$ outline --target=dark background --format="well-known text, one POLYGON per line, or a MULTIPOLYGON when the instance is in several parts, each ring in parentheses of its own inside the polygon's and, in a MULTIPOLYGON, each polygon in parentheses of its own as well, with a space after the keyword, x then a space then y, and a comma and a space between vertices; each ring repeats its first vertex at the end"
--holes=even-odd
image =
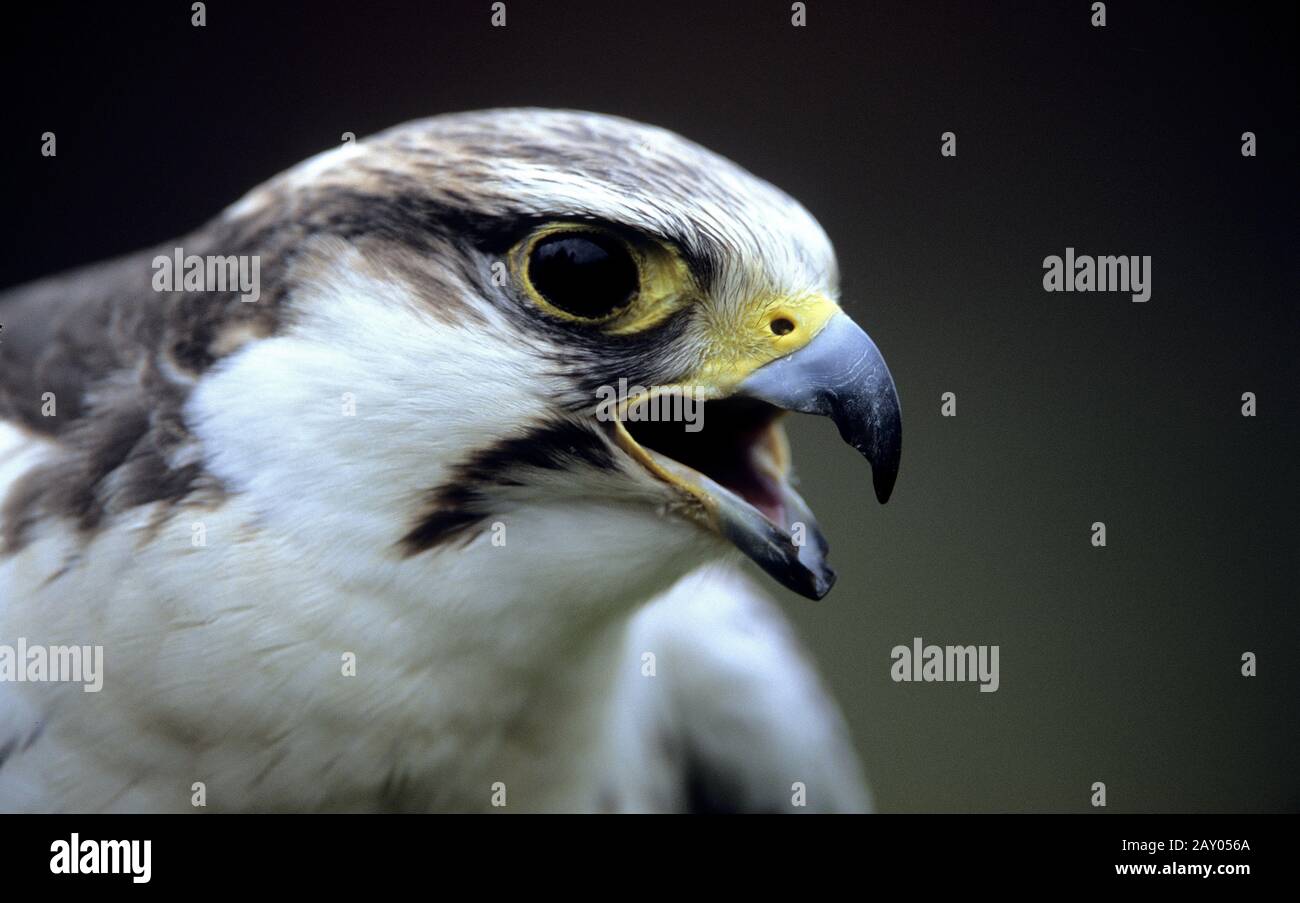
POLYGON ((508 0, 508 27, 491 28, 489 1, 408 4, 209 5, 206 28, 190 27, 190 3, 59 5, 6 13, 2 193, 7 217, 0 287, 163 241, 201 224, 258 182, 341 139, 440 112, 507 105, 563 106, 615 113, 668 127, 728 156, 799 198, 823 223, 841 256, 845 305, 883 348, 902 394, 907 442, 897 491, 887 508, 874 505, 864 464, 819 420, 791 424, 805 494, 830 537, 841 584, 820 604, 778 592, 847 712, 881 810, 1088 810, 1091 782, 1106 782, 1110 810, 1233 811, 1300 809, 1297 738, 1297 451, 1297 20, 1296 5, 1108 3, 1108 27, 1090 27, 1090 3, 809 3, 807 28, 791 27, 789 2, 645 4, 508 0), (889 649, 917 635, 935 643, 1001 645, 1001 690, 981 695, 973 684, 893 684, 889 649), (1046 294, 1041 287, 1043 257, 1073 246, 1081 253, 1153 256, 1152 299, 1136 305, 1123 294, 1046 294), (957 132, 958 157, 940 157, 940 133, 957 132), (40 157, 40 134, 57 132, 58 157, 40 157), (958 417, 940 417, 940 393, 957 393, 958 417), (1240 156, 1240 134, 1258 134, 1258 158, 1240 156), (1258 394, 1259 416, 1240 416, 1242 391, 1258 394), (1091 547, 1090 524, 1107 523, 1109 547, 1091 547), (1258 654, 1259 677, 1240 676, 1240 655, 1258 654))

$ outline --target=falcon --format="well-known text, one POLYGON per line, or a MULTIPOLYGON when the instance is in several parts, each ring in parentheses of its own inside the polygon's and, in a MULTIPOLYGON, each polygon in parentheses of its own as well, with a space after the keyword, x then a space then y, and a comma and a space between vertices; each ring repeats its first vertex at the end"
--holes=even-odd
POLYGON ((819 599, 835 580, 813 515, 794 489, 782 418, 788 410, 825 415, 870 463, 875 496, 887 501, 900 466, 900 406, 878 347, 837 305, 837 264, 825 231, 795 200, 728 161, 668 131, 605 115, 528 108, 439 115, 326 151, 258 187, 199 230, 141 253, 20 287, 0 299, 0 645, 103 650, 99 692, 67 678, 0 681, 0 809, 8 811, 863 811, 871 804, 841 715, 776 607, 742 568, 744 558, 796 593, 819 599), (693 423, 635 415, 640 404, 678 392, 701 404, 693 423), (232 276, 213 286, 205 260, 232 276), (160 280, 164 266, 200 261, 160 280))

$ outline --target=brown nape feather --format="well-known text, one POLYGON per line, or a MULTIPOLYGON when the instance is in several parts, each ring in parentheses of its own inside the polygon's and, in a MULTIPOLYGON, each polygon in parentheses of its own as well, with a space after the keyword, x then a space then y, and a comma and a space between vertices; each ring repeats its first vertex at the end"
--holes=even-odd
MULTIPOLYGON (((227 353, 239 345, 229 337, 265 335, 277 328, 277 307, 274 294, 259 305, 240 302, 236 293, 158 293, 152 289, 153 256, 172 251, 163 247, 25 286, 0 295, 0 419, 57 442, 57 451, 47 462, 21 478, 3 501, 3 552, 14 552, 28 542, 31 527, 44 517, 67 518, 82 532, 94 531, 110 513, 158 501, 176 504, 201 488, 220 494, 197 462, 174 463, 174 453, 191 439, 182 411, 192 383, 218 358, 214 346, 227 353), (104 483, 112 474, 115 489, 111 512, 104 483)), ((195 254, 216 253, 210 241, 196 237, 173 244, 195 254)))

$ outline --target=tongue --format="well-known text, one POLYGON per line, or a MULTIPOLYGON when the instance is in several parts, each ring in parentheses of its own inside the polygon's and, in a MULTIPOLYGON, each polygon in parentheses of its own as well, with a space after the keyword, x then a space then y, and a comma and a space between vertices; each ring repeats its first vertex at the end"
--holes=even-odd
POLYGON ((784 503, 784 486, 782 481, 771 474, 763 464, 761 452, 755 447, 750 447, 743 461, 737 460, 730 467, 717 471, 706 471, 706 475, 721 485, 733 491, 745 501, 757 509, 776 526, 786 527, 786 511, 784 503))

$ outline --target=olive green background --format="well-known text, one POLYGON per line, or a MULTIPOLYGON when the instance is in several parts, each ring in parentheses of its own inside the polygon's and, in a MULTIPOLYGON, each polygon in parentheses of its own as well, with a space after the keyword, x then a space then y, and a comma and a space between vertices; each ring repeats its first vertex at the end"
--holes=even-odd
POLYGON ((475 2, 280 6, 209 3, 207 28, 189 27, 189 4, 57 6, 12 13, 5 57, 4 198, 9 212, 3 286, 150 244, 195 227, 257 182, 340 139, 442 111, 525 104, 598 109, 669 127, 730 157, 798 197, 825 225, 841 257, 845 305, 881 346, 899 386, 904 411, 904 460, 893 501, 876 506, 866 466, 823 421, 797 417, 790 425, 804 492, 829 536, 840 585, 818 604, 777 591, 843 705, 882 811, 1088 811, 1091 783, 1105 781, 1110 811, 1247 811, 1300 809, 1297 746, 1297 428, 1296 8, 1243 10, 1227 4, 1109 4, 1107 27, 1091 28, 1089 3, 808 3, 808 27, 791 27, 789 2, 632 4, 507 0, 508 27, 489 28, 489 2, 475 2), (999 644, 1001 689, 982 695, 974 684, 893 684, 889 649, 917 636, 936 644, 999 644), (1121 294, 1045 294, 1041 285, 1043 257, 1065 251, 1153 257, 1152 299, 1142 305, 1121 294), (44 130, 58 131, 57 167, 34 153, 44 130), (1258 157, 1240 156, 1242 131, 1258 134, 1258 157), (940 394, 956 392, 958 417, 940 417, 940 394), (943 131, 957 133, 958 157, 939 156, 943 131), (1245 650, 1258 654, 1259 677, 1239 675, 1245 650), (1239 415, 1244 391, 1258 393, 1258 417, 1239 415), (1092 522, 1107 523, 1108 547, 1090 546, 1092 522))

